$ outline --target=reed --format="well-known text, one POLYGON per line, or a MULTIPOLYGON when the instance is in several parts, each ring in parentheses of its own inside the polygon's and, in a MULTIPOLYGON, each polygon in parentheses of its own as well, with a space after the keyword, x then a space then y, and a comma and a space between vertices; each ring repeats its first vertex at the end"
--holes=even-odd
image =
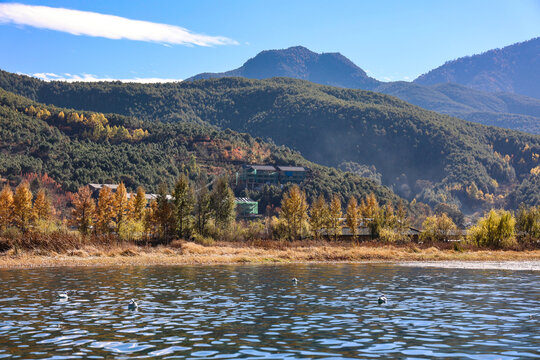
POLYGON ((20 246, 18 249, 12 248, 0 254, 0 268, 66 266, 168 265, 197 264, 284 263, 323 262, 393 262, 416 261, 519 261, 540 260, 540 250, 488 250, 469 248, 457 250, 447 244, 423 246, 417 244, 391 245, 371 242, 356 246, 346 243, 319 241, 278 242, 254 241, 249 243, 227 242, 217 242, 212 245, 204 245, 176 239, 170 245, 142 246, 119 241, 109 238, 88 238, 78 243, 75 238, 65 235, 63 239, 47 243, 48 237, 37 239, 47 245, 40 248, 20 246), (67 246, 76 245, 74 247, 66 250, 67 246))

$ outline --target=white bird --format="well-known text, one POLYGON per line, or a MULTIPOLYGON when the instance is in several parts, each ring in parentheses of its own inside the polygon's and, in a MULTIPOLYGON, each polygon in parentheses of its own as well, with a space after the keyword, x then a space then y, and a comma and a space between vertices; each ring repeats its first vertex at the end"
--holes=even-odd
POLYGON ((131 299, 128 305, 128 310, 136 310, 138 309, 138 305, 136 301, 133 299, 131 299))
POLYGON ((60 292, 62 293, 58 293, 58 298, 61 300, 68 300, 69 296, 68 296, 67 292, 60 292))
POLYGON ((385 295, 380 295, 382 296, 379 296, 378 300, 378 304, 380 305, 386 303, 387 301, 387 299, 385 295))
POLYGON ((298 282, 297 278, 292 278, 292 280, 293 284, 297 284, 298 282))

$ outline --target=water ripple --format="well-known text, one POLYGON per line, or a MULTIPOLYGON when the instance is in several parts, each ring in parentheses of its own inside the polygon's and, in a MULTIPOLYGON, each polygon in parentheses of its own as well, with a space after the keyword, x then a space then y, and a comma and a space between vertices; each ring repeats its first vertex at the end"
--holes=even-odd
POLYGON ((473 269, 412 268, 389 265, 335 265, 152 267, 75 269, 0 270, 0 358, 48 359, 95 358, 184 358, 197 359, 378 358, 394 357, 416 359, 434 358, 515 359, 540 357, 540 297, 538 272, 473 269), (130 298, 138 299, 139 311, 129 311, 127 305, 130 298), (56 294, 70 289, 70 300, 60 301, 56 294), (389 298, 388 303, 379 307, 377 299, 382 292, 389 298), (300 280, 296 286, 290 283, 293 276, 300 280))

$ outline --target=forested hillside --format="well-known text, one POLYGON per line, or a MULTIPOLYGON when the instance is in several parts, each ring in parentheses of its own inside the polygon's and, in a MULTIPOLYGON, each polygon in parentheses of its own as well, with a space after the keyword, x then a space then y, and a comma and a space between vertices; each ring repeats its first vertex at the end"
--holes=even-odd
POLYGON ((441 66, 422 75, 416 79, 415 83, 427 85, 449 82, 461 84, 479 90, 491 92, 504 92, 520 94, 540 98, 540 44, 540 38, 535 38, 524 42, 518 43, 499 49, 495 49, 479 54, 460 58, 446 63, 441 66))
POLYGON ((243 77, 255 79, 263 79, 275 77, 288 77, 311 81, 319 84, 357 89, 369 90, 395 96, 405 101, 424 108, 479 123, 528 132, 540 135, 540 100, 522 95, 500 92, 496 93, 474 90, 466 86, 448 83, 454 80, 440 78, 424 83, 421 78, 415 83, 402 81, 382 82, 370 77, 359 67, 340 53, 325 53, 319 54, 297 45, 288 49, 263 51, 237 69, 221 73, 208 73, 198 74, 185 81, 226 77, 243 77))
MULTIPOLYGON (((229 130, 220 130, 210 125, 187 122, 164 123, 153 121, 142 121, 132 117, 75 110, 40 104, 0 89, 0 176, 17 183, 18 178, 28 173, 47 174, 70 191, 75 191, 79 186, 92 183, 124 182, 132 191, 141 184, 149 191, 156 191, 159 184, 165 181, 170 187, 181 173, 186 173, 199 184, 205 184, 217 175, 232 175, 241 163, 289 164, 308 167, 312 172, 303 186, 310 200, 321 194, 329 197, 336 193, 343 201, 352 195, 360 197, 374 192, 382 202, 398 203, 399 199, 387 188, 360 176, 317 165, 306 160, 299 154, 287 148, 229 130)), ((274 194, 277 199, 281 199, 281 193, 274 194)))
POLYGON ((455 203, 467 211, 487 206, 515 206, 510 200, 515 199, 534 203, 534 197, 508 195, 521 183, 520 194, 534 194, 538 182, 525 180, 535 176, 539 172, 540 136, 483 126, 418 108, 393 97, 366 91, 335 88, 292 79, 253 80, 232 78, 165 84, 75 83, 45 82, 9 74, 10 89, 46 103, 108 113, 118 113, 147 120, 170 122, 206 122, 222 128, 229 128, 263 138, 269 137, 279 144, 290 146, 298 150, 309 160, 326 165, 337 166, 346 161, 375 167, 375 173, 382 173, 382 183, 393 187, 395 192, 409 199, 416 198, 434 205, 441 203, 455 203))

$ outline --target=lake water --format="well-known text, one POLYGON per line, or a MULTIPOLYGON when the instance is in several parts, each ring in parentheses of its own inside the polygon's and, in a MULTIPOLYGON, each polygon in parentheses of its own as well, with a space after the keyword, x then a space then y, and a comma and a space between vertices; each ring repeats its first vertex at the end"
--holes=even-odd
POLYGON ((381 264, 372 265, 312 264, 314 265, 141 267, 119 268, 69 268, 22 270, 0 270, 0 358, 46 359, 91 358, 190 358, 194 359, 263 358, 428 358, 515 359, 540 357, 540 271, 469 270, 407 267, 381 264), (138 311, 128 311, 130 298, 138 299, 140 307, 138 311), (57 293, 72 289, 68 301, 58 300, 57 293), (387 294, 388 303, 380 306, 376 300, 381 293, 387 294), (295 285, 290 281, 294 276, 300 281, 295 285))

